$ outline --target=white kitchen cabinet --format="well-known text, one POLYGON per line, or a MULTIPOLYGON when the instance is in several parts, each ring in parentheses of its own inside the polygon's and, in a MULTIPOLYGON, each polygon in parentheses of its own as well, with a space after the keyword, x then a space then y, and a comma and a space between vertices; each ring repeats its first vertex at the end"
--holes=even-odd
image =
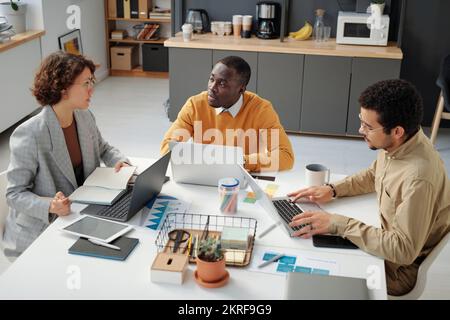
POLYGON ((30 90, 32 86, 35 73, 41 62, 41 47, 40 36, 31 40, 5 50, 0 52, 0 132, 4 131, 31 113, 39 107, 30 90))

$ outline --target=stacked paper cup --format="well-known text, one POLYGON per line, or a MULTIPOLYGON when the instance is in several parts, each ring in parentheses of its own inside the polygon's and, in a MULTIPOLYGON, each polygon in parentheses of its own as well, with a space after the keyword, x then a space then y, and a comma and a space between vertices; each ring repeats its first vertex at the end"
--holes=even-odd
POLYGON ((183 39, 186 43, 187 42, 192 40, 193 31, 193 27, 192 24, 185 24, 182 27, 183 35, 183 39))
POLYGON ((234 36, 240 36, 241 33, 242 23, 243 16, 241 15, 233 15, 232 20, 233 28, 233 32, 234 36))

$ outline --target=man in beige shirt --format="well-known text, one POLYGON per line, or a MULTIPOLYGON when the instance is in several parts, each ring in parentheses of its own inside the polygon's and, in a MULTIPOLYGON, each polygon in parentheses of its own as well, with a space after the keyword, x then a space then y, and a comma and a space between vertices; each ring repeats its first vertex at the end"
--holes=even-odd
POLYGON ((416 89, 409 83, 403 80, 389 80, 376 83, 365 90, 359 100, 361 107, 360 119, 361 123, 360 131, 371 150, 380 149, 377 158, 369 168, 336 183, 323 186, 307 188, 288 194, 296 201, 303 197, 321 203, 330 201, 334 198, 363 194, 376 191, 380 210, 381 228, 374 227, 352 218, 341 215, 324 212, 307 212, 293 218, 292 226, 307 224, 295 234, 304 238, 308 238, 315 234, 329 233, 339 235, 352 241, 362 250, 385 259, 385 264, 388 294, 397 296, 406 294, 415 287, 419 265, 450 229, 450 182, 443 163, 438 153, 420 128, 423 112, 423 101, 416 89))

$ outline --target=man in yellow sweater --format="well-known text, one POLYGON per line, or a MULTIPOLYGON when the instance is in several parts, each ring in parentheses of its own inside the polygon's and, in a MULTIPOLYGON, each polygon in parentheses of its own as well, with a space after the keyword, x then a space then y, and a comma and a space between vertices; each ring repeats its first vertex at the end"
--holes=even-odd
POLYGON ((210 75, 208 83, 208 90, 197 95, 189 98, 179 113, 177 118, 165 135, 161 145, 161 154, 165 154, 169 149, 168 144, 169 140, 186 141, 193 137, 193 142, 207 144, 211 143, 243 147, 244 152, 245 168, 250 171, 268 170, 272 171, 292 169, 294 161, 294 156, 291 144, 284 129, 281 124, 277 115, 270 102, 251 92, 246 92, 246 87, 249 81, 251 73, 250 67, 246 61, 239 57, 229 56, 216 63, 210 75))

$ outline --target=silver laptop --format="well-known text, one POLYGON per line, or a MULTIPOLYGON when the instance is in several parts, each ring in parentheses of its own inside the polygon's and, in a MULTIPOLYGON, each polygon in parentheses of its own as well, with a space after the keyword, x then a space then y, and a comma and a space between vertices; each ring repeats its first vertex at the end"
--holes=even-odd
POLYGON ((274 221, 280 225, 282 225, 282 229, 287 232, 288 235, 292 237, 293 233, 304 226, 290 227, 289 225, 293 217, 306 211, 323 211, 317 204, 311 202, 305 203, 292 203, 287 196, 270 198, 246 170, 241 165, 240 167, 242 172, 247 182, 255 194, 256 198, 265 211, 269 214, 274 221))
POLYGON ((284 295, 284 299, 293 300, 369 300, 369 293, 366 281, 366 279, 336 276, 326 275, 310 274, 298 272, 287 272, 286 277, 284 295))
POLYGON ((172 175, 175 182, 211 186, 217 186, 219 180, 225 177, 233 177, 238 179, 241 184, 241 188, 245 186, 243 183, 245 180, 240 168, 244 161, 243 150, 239 147, 228 146, 208 144, 202 144, 187 142, 182 142, 170 141, 169 146, 171 150, 171 161, 172 175))

